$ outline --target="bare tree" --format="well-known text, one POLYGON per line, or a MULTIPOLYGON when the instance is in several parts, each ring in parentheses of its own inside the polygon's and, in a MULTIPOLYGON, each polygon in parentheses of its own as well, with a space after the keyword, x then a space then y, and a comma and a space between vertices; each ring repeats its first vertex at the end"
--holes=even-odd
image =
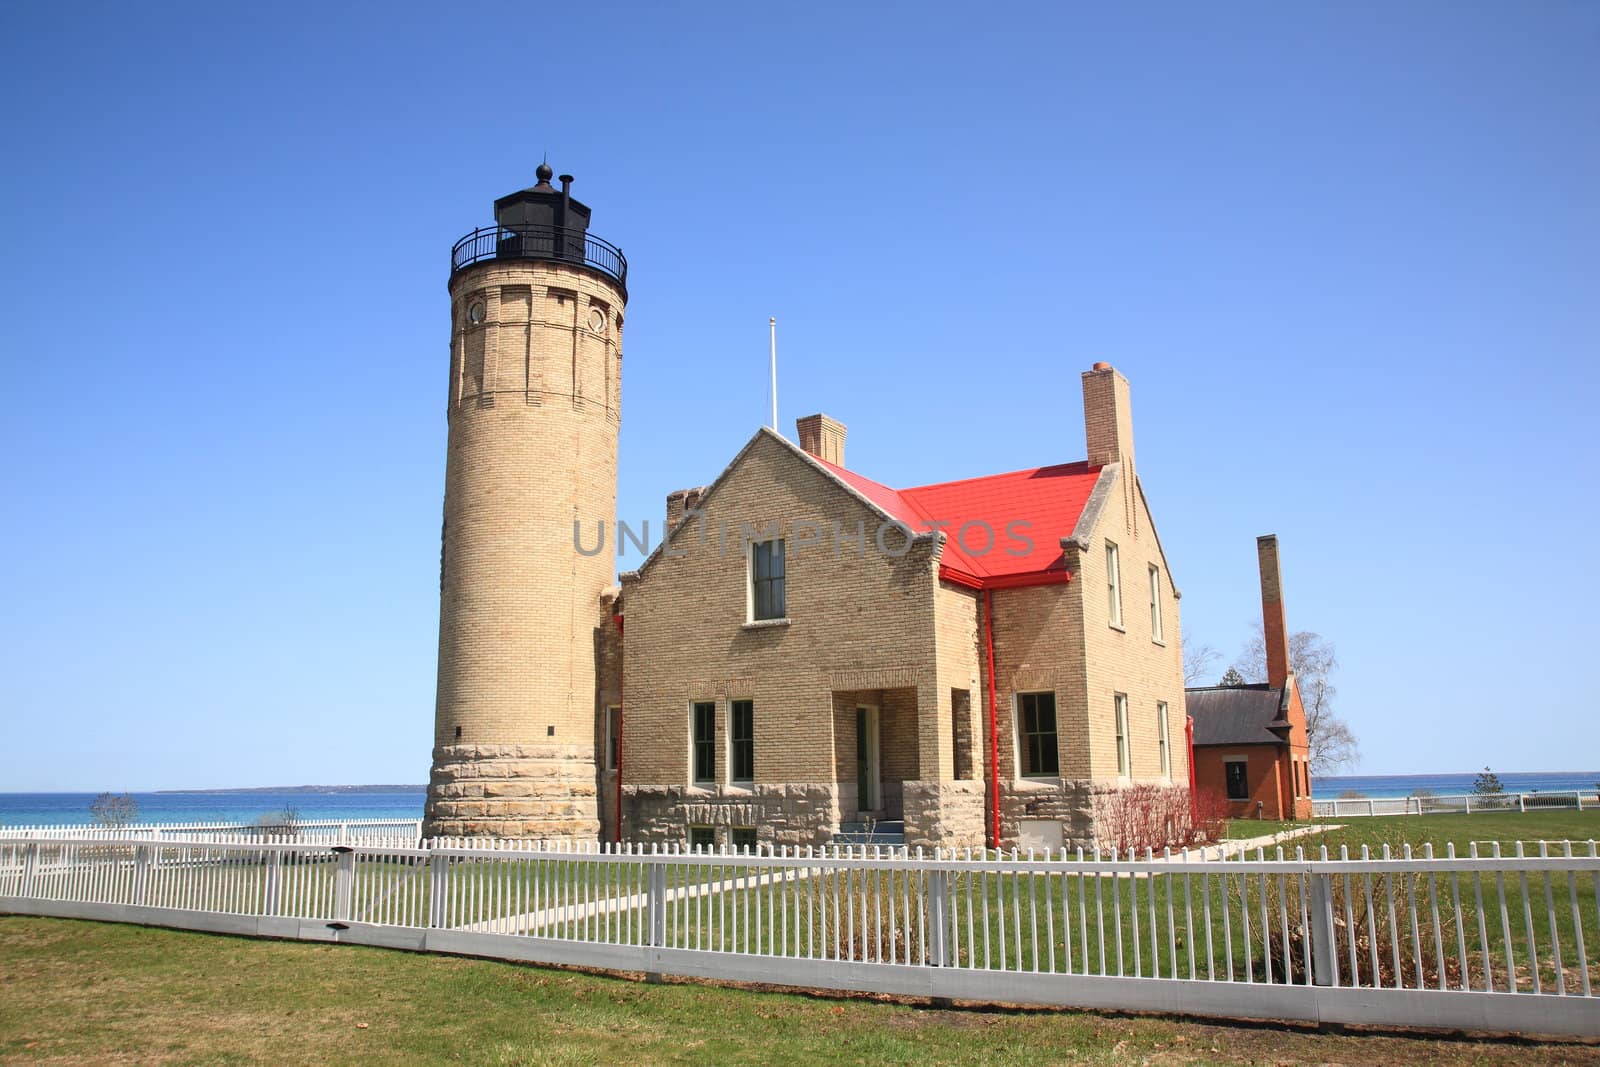
MULTIPOLYGON (((1334 712, 1333 704, 1338 692, 1331 679, 1338 663, 1333 645, 1314 631, 1297 631, 1289 636, 1289 658, 1306 715, 1310 765, 1314 773, 1325 773, 1360 763, 1359 742, 1349 724, 1334 712)), ((1245 677, 1257 683, 1267 680, 1265 645, 1261 624, 1255 623, 1253 636, 1234 667, 1245 677)))
POLYGON ((128 793, 118 795, 108 792, 102 792, 90 805, 89 810, 97 825, 110 829, 120 829, 131 825, 137 820, 138 810, 137 801, 128 793))
POLYGON ((1200 680, 1209 675, 1214 666, 1221 658, 1221 654, 1214 646, 1194 641, 1189 631, 1185 630, 1182 635, 1184 684, 1188 687, 1196 685, 1200 680))

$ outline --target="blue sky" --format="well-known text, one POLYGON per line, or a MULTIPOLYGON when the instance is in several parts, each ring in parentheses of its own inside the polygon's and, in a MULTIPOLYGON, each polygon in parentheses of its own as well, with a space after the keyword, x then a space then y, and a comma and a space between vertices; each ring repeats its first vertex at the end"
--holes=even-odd
POLYGON ((1339 708, 1363 741, 1362 772, 1575 769, 1600 763, 1600 723, 1592 699, 1597 370, 1600 347, 1600 8, 1588 3, 1414 3, 1003 6, 907 5, 7 5, 0 13, 1 352, 9 385, 0 541, 8 610, 0 615, 0 791, 425 780, 431 739, 445 425, 447 251, 548 154, 631 262, 619 512, 655 519, 666 491, 710 479, 765 418, 767 316, 780 318, 782 422, 822 409, 850 425, 850 466, 897 486, 1082 458, 1079 371, 1108 359, 1133 381, 1138 457, 1193 637, 1235 654, 1258 613, 1253 537, 1280 534, 1290 626, 1322 632, 1340 651, 1339 708))

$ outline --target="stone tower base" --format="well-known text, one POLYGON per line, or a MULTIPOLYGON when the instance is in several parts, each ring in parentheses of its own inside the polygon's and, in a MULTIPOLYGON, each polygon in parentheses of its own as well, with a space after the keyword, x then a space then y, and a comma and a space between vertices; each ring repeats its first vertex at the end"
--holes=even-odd
POLYGON ((599 834, 595 756, 592 747, 543 745, 450 745, 435 748, 423 830, 425 836, 506 838, 597 841, 599 834))

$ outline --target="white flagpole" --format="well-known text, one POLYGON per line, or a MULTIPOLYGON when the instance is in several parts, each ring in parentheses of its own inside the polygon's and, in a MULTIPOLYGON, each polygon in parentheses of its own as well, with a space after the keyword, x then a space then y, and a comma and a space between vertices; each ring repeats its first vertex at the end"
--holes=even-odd
POLYGON ((772 316, 769 320, 770 340, 771 407, 771 427, 774 432, 778 432, 778 405, 776 355, 776 318, 772 316))

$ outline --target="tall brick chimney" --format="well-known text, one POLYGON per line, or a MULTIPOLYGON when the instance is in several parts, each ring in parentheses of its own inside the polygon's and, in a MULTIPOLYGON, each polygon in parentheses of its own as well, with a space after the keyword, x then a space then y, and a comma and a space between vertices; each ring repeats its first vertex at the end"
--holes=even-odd
POLYGON ((1289 654, 1285 606, 1283 601, 1277 536, 1269 534, 1258 537, 1257 542, 1263 616, 1263 631, 1268 685, 1279 687, 1285 685, 1291 669, 1289 654))
POLYGON ((1129 382, 1108 363, 1099 362, 1081 376, 1088 463, 1092 466, 1102 466, 1115 462, 1123 464, 1122 476, 1127 484, 1131 484, 1134 472, 1134 450, 1129 382))
POLYGON ((845 447, 847 430, 846 425, 823 414, 819 413, 798 419, 796 424, 801 448, 806 452, 838 467, 845 467, 845 447))

